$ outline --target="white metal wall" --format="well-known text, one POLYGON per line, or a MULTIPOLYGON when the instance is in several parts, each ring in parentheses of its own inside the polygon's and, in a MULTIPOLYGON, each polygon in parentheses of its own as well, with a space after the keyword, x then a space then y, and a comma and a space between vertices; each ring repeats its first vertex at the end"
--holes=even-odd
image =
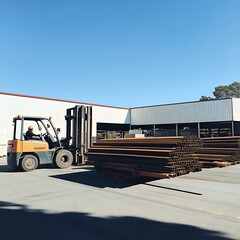
MULTIPOLYGON (((93 133, 96 133, 97 127, 97 123, 115 123, 126 124, 130 124, 130 110, 123 109, 117 108, 113 108, 98 106, 93 106, 92 109, 92 114, 93 124, 92 129, 93 133)), ((93 135, 96 136, 96 135, 97 134, 93 135)))
MULTIPOLYGON (((0 94, 0 156, 5 155, 6 153, 7 140, 12 138, 13 131, 12 126, 12 120, 14 116, 20 115, 33 116, 52 117, 52 120, 56 128, 61 128, 60 137, 64 137, 66 130, 65 121, 66 109, 82 103, 56 101, 37 98, 22 97, 18 96, 6 95, 0 94)), ((117 123, 121 124, 123 123, 130 124, 130 110, 126 109, 105 107, 103 106, 93 106, 93 126, 92 133, 94 138, 96 135, 96 130, 97 122, 110 123, 117 123)))
POLYGON ((162 105, 149 107, 135 108, 131 109, 131 125, 152 124, 167 124, 184 123, 201 122, 224 121, 232 121, 232 99, 225 99, 223 100, 218 100, 198 102, 183 103, 177 104, 162 105))
POLYGON ((232 99, 233 105, 233 120, 236 121, 240 121, 240 98, 234 98, 232 99))

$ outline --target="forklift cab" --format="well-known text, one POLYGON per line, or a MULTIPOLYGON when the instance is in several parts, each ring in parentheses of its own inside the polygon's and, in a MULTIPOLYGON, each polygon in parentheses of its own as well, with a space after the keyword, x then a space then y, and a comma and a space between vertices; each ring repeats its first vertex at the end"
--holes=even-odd
POLYGON ((61 147, 61 145, 57 132, 54 127, 50 119, 45 118, 41 117, 37 117, 17 116, 17 117, 13 119, 14 130, 13 139, 13 140, 17 140, 26 141, 26 140, 33 141, 44 141, 48 143, 48 147, 49 149, 61 147), (33 132, 36 134, 30 139, 26 136, 26 132, 28 128, 28 126, 32 126, 33 128, 33 132))

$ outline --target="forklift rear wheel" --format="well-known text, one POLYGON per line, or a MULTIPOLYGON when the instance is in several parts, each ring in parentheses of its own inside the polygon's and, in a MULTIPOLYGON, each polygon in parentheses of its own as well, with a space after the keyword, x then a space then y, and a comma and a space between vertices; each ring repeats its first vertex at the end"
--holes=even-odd
POLYGON ((63 149, 61 150, 60 150, 56 153, 55 160, 54 162, 57 167, 62 168, 67 168, 71 166, 73 162, 73 157, 71 152, 67 150, 63 149))
POLYGON ((27 172, 32 171, 38 167, 38 159, 33 155, 25 155, 22 160, 21 162, 21 166, 22 170, 23 170, 27 172))

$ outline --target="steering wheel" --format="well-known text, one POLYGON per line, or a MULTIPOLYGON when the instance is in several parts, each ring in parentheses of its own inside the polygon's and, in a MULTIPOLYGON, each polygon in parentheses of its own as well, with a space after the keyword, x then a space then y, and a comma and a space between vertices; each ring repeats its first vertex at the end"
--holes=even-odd
POLYGON ((48 132, 44 132, 46 133, 41 134, 43 133, 40 134, 40 138, 42 138, 48 134, 48 132))

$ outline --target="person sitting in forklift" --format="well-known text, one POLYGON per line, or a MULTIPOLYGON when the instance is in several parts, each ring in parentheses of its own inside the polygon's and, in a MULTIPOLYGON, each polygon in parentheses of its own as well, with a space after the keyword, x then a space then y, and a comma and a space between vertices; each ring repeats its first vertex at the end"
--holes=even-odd
POLYGON ((27 140, 32 139, 34 139, 34 136, 37 136, 40 140, 40 134, 37 134, 33 133, 33 128, 34 127, 30 126, 29 125, 28 130, 25 135, 27 140))

